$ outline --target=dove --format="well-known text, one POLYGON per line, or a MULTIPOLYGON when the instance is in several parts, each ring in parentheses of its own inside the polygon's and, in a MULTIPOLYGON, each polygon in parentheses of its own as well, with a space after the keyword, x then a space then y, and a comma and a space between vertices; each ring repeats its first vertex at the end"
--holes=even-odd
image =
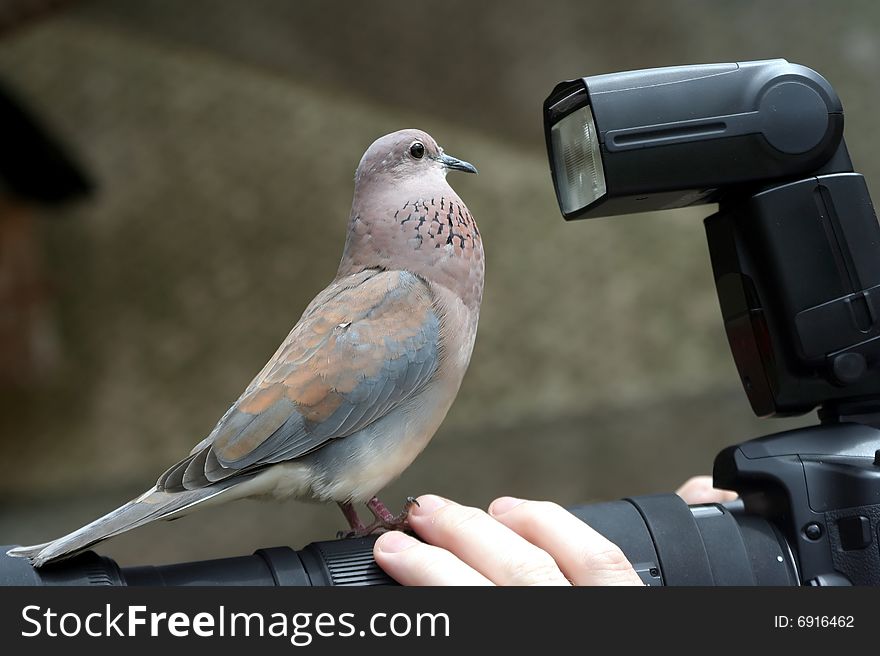
POLYGON ((433 138, 422 130, 408 129, 382 136, 367 149, 357 168, 345 246, 335 279, 315 297, 272 357, 207 436, 186 457, 163 473, 152 488, 97 520, 50 543, 11 549, 8 555, 28 558, 35 567, 73 555, 103 540, 154 521, 177 518, 203 507, 249 497, 337 502, 349 524, 351 537, 405 526, 407 507, 395 516, 375 495, 407 468, 430 441, 456 397, 474 347, 484 283, 484 255, 480 233, 472 215, 445 178, 450 170, 477 173, 473 165, 446 154, 433 138), (364 502, 374 518, 365 525, 354 506, 364 502))

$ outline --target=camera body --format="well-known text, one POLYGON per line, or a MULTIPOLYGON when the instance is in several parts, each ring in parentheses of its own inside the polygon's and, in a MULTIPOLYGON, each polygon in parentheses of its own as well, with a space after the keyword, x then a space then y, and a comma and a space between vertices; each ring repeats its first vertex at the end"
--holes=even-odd
POLYGON ((725 449, 716 457, 713 474, 716 486, 735 488, 742 499, 746 513, 766 520, 778 528, 796 558, 800 583, 814 585, 880 585, 880 463, 880 430, 860 423, 830 423, 762 437, 725 449))
POLYGON ((729 447, 717 456, 714 469, 715 485, 738 490, 741 499, 731 504, 688 506, 675 495, 641 497, 577 508, 572 511, 621 547, 645 582, 654 585, 758 585, 777 586, 800 585, 880 585, 880 537, 875 533, 880 520, 880 456, 877 452, 880 430, 857 423, 841 423, 779 433, 729 447))

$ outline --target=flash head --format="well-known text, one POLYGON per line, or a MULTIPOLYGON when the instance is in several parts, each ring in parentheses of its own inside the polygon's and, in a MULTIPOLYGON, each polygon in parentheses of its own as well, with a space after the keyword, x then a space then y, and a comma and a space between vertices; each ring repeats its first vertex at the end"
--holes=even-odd
POLYGON ((559 83, 544 103, 545 136, 558 203, 565 219, 588 218, 674 208, 716 202, 729 191, 802 176, 831 164, 826 173, 852 170, 843 143, 843 112, 841 102, 830 84, 814 70, 779 59, 763 61, 681 66, 593 76, 559 83))

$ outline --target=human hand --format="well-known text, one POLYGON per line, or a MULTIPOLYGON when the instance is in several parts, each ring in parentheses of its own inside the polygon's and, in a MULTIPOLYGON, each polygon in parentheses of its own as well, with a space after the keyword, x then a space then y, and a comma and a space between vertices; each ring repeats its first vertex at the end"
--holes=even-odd
POLYGON ((388 532, 379 537, 374 548, 374 557, 379 566, 401 584, 410 585, 642 585, 641 581, 620 549, 579 519, 555 503, 523 500, 510 497, 497 498, 489 507, 488 513, 476 508, 464 506, 435 495, 423 495, 409 513, 409 523, 412 529, 425 543, 398 531, 388 532))
MULTIPOLYGON (((526 501, 509 497, 497 498, 489 507, 488 514, 478 509, 463 506, 434 495, 424 495, 409 513, 409 525, 428 545, 398 531, 381 535, 374 548, 374 556, 379 566, 399 582, 410 585, 642 585, 640 580, 619 548, 566 510, 551 502, 526 501)), ((722 503, 736 499, 736 493, 713 488, 711 476, 696 476, 685 482, 676 492, 687 504, 722 503)))
POLYGON ((691 504, 722 503, 732 501, 737 498, 737 494, 732 491, 714 488, 712 478, 709 476, 702 475, 693 477, 687 480, 676 492, 686 503, 691 504))

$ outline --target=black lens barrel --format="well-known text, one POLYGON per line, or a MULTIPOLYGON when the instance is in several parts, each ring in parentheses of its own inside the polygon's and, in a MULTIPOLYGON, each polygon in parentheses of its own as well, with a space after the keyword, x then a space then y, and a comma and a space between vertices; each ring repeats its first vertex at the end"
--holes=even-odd
POLYGON ((668 494, 627 498, 619 501, 581 506, 571 509, 574 514, 620 547, 646 583, 654 585, 683 586, 714 586, 737 585, 779 586, 799 585, 794 559, 786 541, 770 523, 760 518, 743 514, 738 503, 728 505, 712 504, 689 506, 677 495, 668 494))
POLYGON ((208 586, 240 585, 257 586, 350 586, 397 585, 376 564, 372 556, 375 537, 311 543, 298 552, 288 547, 261 549, 248 556, 157 566, 119 567, 113 560, 89 551, 72 558, 35 570, 27 560, 6 555, 10 546, 0 547, 0 586, 52 586, 67 585, 90 586, 208 586))
MULTIPOLYGON (((764 585, 784 586, 799 585, 795 563, 786 541, 767 520, 743 514, 739 509, 713 504, 689 507, 675 494, 631 498, 573 508, 572 512, 621 548, 646 584, 680 586, 764 585)), ((360 586, 396 584, 376 564, 372 556, 375 537, 311 543, 298 552, 285 546, 259 550, 249 556, 158 566, 120 567, 112 560, 89 551, 59 563, 34 570, 27 560, 6 556, 7 547, 0 547, 0 585, 36 586, 45 585, 188 586, 238 585, 261 586, 360 586)))

